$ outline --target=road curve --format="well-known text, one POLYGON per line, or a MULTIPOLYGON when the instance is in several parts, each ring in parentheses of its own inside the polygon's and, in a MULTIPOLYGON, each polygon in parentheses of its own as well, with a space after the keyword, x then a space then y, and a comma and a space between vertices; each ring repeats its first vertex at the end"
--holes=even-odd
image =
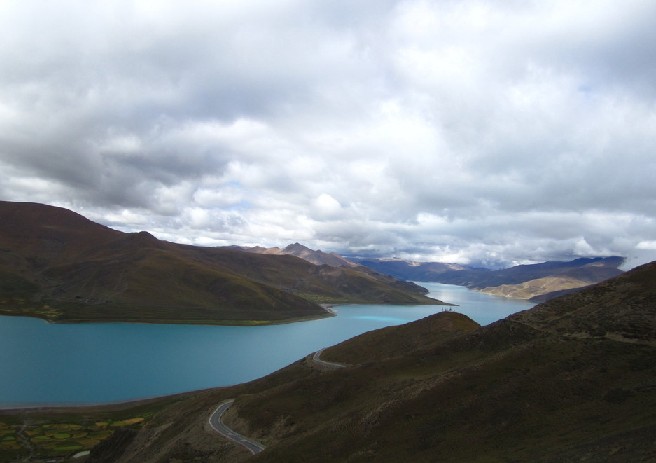
POLYGON ((230 440, 241 445, 247 449, 253 454, 257 454, 266 448, 263 445, 256 441, 248 438, 234 431, 223 423, 221 420, 222 415, 228 410, 233 403, 235 399, 230 399, 221 403, 209 417, 209 423, 213 430, 230 440))
POLYGON ((324 349, 320 349, 313 354, 312 358, 313 362, 319 366, 323 367, 327 369, 334 369, 343 368, 347 366, 340 363, 331 362, 320 359, 320 356, 324 349))

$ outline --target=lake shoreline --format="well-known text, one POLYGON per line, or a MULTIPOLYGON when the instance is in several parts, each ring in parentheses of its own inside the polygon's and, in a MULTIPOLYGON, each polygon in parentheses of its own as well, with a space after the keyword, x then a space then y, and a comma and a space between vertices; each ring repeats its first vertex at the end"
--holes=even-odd
POLYGON ((369 305, 398 306, 410 305, 439 306, 457 306, 457 304, 448 303, 435 299, 434 303, 420 302, 413 304, 364 302, 350 302, 318 303, 325 313, 274 320, 264 320, 248 319, 240 320, 224 319, 220 320, 204 319, 170 319, 162 318, 150 319, 136 318, 132 319, 107 317, 103 318, 81 318, 71 319, 54 318, 34 311, 16 311, 0 310, 0 316, 36 318, 53 325, 76 324, 136 324, 159 325, 190 325, 213 326, 267 326, 287 324, 317 320, 325 318, 333 317, 337 314, 332 308, 337 305, 369 305))
MULTIPOLYGON (((204 388, 169 394, 156 395, 148 397, 107 402, 72 404, 45 404, 10 406, 4 407, 0 404, 0 416, 10 416, 28 414, 37 414, 54 415, 70 413, 100 413, 121 411, 150 404, 154 405, 158 402, 165 402, 170 400, 181 399, 198 394, 215 392, 236 386, 245 383, 236 383, 228 385, 204 388)), ((135 324, 154 325, 164 324, 183 325, 232 326, 264 326, 279 325, 334 317, 338 315, 334 306, 365 305, 369 304, 327 303, 321 303, 321 307, 327 314, 322 316, 270 323, 236 324, 223 324, 191 323, 187 322, 179 323, 132 321, 75 321, 53 322, 40 317, 33 317, 15 314, 14 316, 22 316, 28 318, 38 318, 54 325, 97 323, 110 324, 126 324, 131 325, 135 324)), ((460 304, 446 303, 432 305, 443 307, 441 311, 450 311, 454 307, 458 307, 460 304)), ((383 304, 390 306, 397 306, 401 304, 383 304)), ((257 378, 250 381, 261 379, 257 378)))
POLYGON ((326 313, 276 320, 210 320, 206 319, 202 320, 194 319, 155 319, 145 320, 140 318, 130 319, 123 318, 119 319, 110 318, 68 319, 57 319, 30 312, 0 311, 0 316, 33 318, 42 320, 47 323, 55 325, 76 324, 135 324, 158 325, 191 325, 214 326, 264 326, 294 323, 315 320, 335 316, 335 311, 322 307, 326 313))
POLYGON ((523 306, 504 307, 510 304, 503 300, 502 312, 486 306, 485 302, 500 306, 499 298, 479 294, 461 287, 430 286, 433 298, 451 301, 447 304, 418 305, 322 303, 323 317, 274 323, 242 325, 209 325, 205 323, 164 324, 143 322, 67 323, 50 323, 40 318, 14 315, 0 318, 0 359, 7 377, 0 386, 1 410, 56 410, 82 407, 130 406, 141 401, 163 400, 174 395, 246 383, 265 376, 318 349, 336 344, 366 331, 407 323, 446 310, 453 310, 469 316, 482 325, 527 307, 523 306))
POLYGON ((118 412, 141 406, 155 404, 161 401, 184 399, 190 396, 205 393, 215 392, 239 385, 239 383, 234 385, 214 387, 182 392, 128 400, 104 403, 74 404, 45 404, 21 406, 13 406, 6 408, 0 406, 0 416, 10 416, 26 414, 44 414, 93 413, 118 412))

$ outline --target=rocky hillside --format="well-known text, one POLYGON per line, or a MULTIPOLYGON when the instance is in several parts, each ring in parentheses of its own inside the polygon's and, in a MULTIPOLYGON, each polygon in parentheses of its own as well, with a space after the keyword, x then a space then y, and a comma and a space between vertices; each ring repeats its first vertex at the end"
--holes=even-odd
POLYGON ((416 285, 375 274, 363 268, 317 266, 291 255, 261 255, 230 248, 207 248, 181 245, 159 240, 147 232, 123 233, 93 222, 69 210, 39 204, 0 202, 0 313, 37 316, 54 321, 119 321, 255 324, 321 317, 330 315, 317 304, 342 302, 434 304, 441 303, 425 296, 426 290, 416 285))
MULTIPOLYGON (((448 275, 457 275, 453 272, 470 271, 476 271, 477 269, 459 264, 435 262, 424 262, 408 261, 394 258, 396 259, 353 259, 358 263, 380 273, 390 275, 405 280, 412 281, 441 282, 440 278, 448 278, 448 275)), ((485 271, 485 269, 479 269, 478 270, 485 271)))
MULTIPOLYGON (((110 446, 118 462, 200 461, 315 462, 357 461, 396 462, 401 461, 471 463, 525 461, 544 463, 592 461, 615 462, 651 462, 656 460, 656 362, 656 262, 572 295, 562 297, 482 328, 463 315, 446 311, 410 324, 364 334, 322 352, 322 359, 348 365, 328 372, 316 366, 310 356, 260 380, 238 386, 194 394, 160 410, 130 443, 110 446), (224 421, 239 432, 257 439, 268 447, 256 457, 208 430, 207 417, 220 401, 227 398, 237 399, 224 421)), ((104 461, 102 452, 95 452, 91 461, 104 461)))
POLYGON ((325 265, 333 267, 355 267, 357 264, 335 253, 327 253, 320 250, 313 250, 297 242, 282 248, 275 247, 271 248, 259 247, 241 248, 247 251, 262 254, 291 255, 301 258, 316 265, 325 265))

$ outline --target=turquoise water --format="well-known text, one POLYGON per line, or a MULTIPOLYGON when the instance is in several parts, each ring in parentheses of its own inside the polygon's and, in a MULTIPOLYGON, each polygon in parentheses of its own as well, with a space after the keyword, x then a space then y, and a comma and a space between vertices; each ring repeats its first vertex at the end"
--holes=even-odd
POLYGON ((467 315, 481 325, 486 325, 520 311, 528 309, 536 304, 527 301, 510 299, 485 294, 467 289, 466 287, 427 282, 418 282, 418 284, 428 289, 431 296, 442 301, 457 304, 459 307, 453 307, 453 310, 467 315))
MULTIPOLYGON (((290 324, 253 327, 127 324, 49 324, 39 319, 19 317, 0 317, 0 408, 23 406, 104 403, 129 400, 244 382, 266 375, 320 348, 332 345, 367 331, 416 320, 443 310, 443 306, 408 306, 347 305, 334 307, 337 317, 290 324)), ((453 309, 465 313, 480 323, 485 324, 532 305, 479 294, 457 286, 422 283, 436 298, 461 305, 453 309)))

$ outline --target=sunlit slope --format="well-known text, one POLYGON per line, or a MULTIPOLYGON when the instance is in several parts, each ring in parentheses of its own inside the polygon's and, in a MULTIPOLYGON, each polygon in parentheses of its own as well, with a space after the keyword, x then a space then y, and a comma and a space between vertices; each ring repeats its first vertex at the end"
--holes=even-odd
POLYGON ((590 285, 591 282, 567 276, 557 276, 553 277, 545 277, 532 280, 517 284, 504 284, 494 287, 481 288, 481 292, 492 295, 518 299, 531 299, 537 296, 553 293, 557 291, 570 291, 590 285))

